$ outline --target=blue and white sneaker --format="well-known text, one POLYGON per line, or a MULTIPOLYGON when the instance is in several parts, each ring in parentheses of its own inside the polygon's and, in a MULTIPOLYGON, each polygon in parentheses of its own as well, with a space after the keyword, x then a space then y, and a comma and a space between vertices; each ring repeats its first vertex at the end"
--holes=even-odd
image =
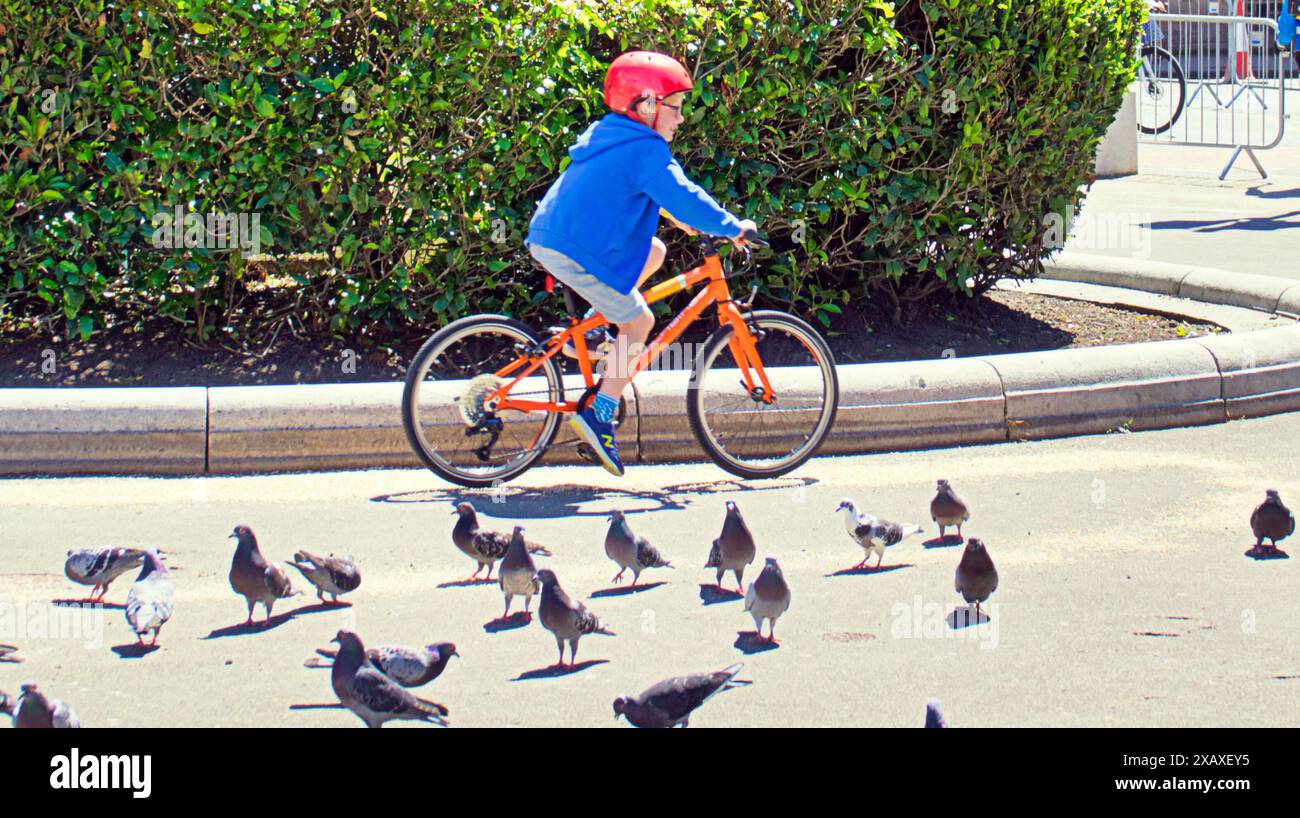
POLYGON ((571 427, 594 451, 605 469, 616 476, 624 476, 624 470, 620 457, 613 423, 603 422, 597 417, 594 408, 589 407, 570 418, 571 427))

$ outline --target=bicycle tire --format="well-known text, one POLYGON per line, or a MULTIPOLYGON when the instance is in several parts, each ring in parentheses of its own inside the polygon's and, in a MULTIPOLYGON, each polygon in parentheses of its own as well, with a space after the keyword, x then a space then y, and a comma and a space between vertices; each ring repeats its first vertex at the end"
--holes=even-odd
MULTIPOLYGON (((702 347, 687 392, 687 412, 693 434, 711 460, 724 470, 747 479, 778 477, 796 469, 814 455, 832 431, 838 408, 839 386, 834 359, 828 344, 810 324, 792 315, 777 311, 765 310, 745 313, 747 323, 760 329, 773 329, 783 327, 795 333, 795 338, 805 345, 816 359, 824 381, 821 410, 813 430, 797 448, 769 465, 760 466, 745 462, 733 456, 717 438, 711 424, 705 416, 703 388, 715 361, 735 333, 730 324, 713 331, 702 347)), ((779 402, 782 390, 774 383, 779 402)))
MULTIPOLYGON (((458 470, 431 446, 424 433, 421 421, 420 392, 435 358, 453 342, 495 329, 497 335, 512 336, 521 344, 534 348, 542 343, 539 337, 524 324, 508 316, 485 314, 460 319, 449 324, 429 338, 415 355, 409 367, 403 392, 401 410, 404 430, 409 444, 424 465, 443 479, 462 486, 474 488, 496 485, 517 477, 533 465, 544 455, 559 431, 561 413, 548 412, 536 439, 523 456, 511 461, 499 470, 475 474, 458 470)), ((537 372, 543 373, 550 399, 556 403, 565 400, 562 375, 553 356, 543 363, 537 372)))
MULTIPOLYGON (((1140 58, 1152 60, 1155 65, 1155 58, 1161 55, 1167 57, 1170 68, 1170 79, 1178 89, 1178 96, 1177 105, 1172 107, 1172 114, 1167 122, 1154 126, 1145 126, 1139 121, 1137 126, 1140 132, 1147 135, 1157 135, 1169 130, 1178 120, 1182 112, 1186 98, 1186 79, 1180 64, 1173 54, 1163 47, 1151 45, 1143 46, 1140 52, 1140 58)), ((1161 79, 1157 70, 1156 82, 1161 79)))

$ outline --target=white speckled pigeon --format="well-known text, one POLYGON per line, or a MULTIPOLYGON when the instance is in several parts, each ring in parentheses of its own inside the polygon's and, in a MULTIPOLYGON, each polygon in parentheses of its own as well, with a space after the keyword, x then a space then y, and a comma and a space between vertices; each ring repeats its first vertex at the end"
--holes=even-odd
POLYGON ((354 591, 361 583, 361 575, 358 567, 352 557, 334 556, 322 557, 300 549, 288 563, 297 569, 317 590, 318 599, 324 603, 324 593, 331 593, 332 603, 337 603, 339 595, 354 591))
POLYGON ((853 540, 864 549, 864 558, 854 568, 864 568, 873 552, 878 556, 877 568, 880 567, 886 547, 894 545, 907 538, 922 532, 920 525, 896 523, 876 517, 872 514, 858 511, 853 500, 845 497, 838 506, 837 511, 844 511, 844 520, 846 529, 853 540))
POLYGON ((144 552, 138 549, 119 547, 106 547, 97 549, 84 549, 68 550, 65 565, 65 575, 71 580, 79 584, 93 586, 90 601, 98 601, 103 599, 110 584, 117 578, 125 573, 140 567, 144 560, 144 552))
MULTIPOLYGON (((451 657, 459 655, 453 643, 445 642, 423 646, 419 648, 385 645, 368 648, 366 654, 371 664, 402 686, 407 688, 420 687, 439 677, 446 667, 451 657)), ((318 649, 317 654, 334 660, 337 655, 337 650, 318 649)), ((320 665, 307 663, 308 667, 319 667, 320 665)))
POLYGON ((156 645, 161 628, 172 617, 174 587, 167 568, 161 561, 156 551, 150 551, 145 553, 145 562, 138 577, 132 585, 128 594, 125 610, 126 620, 142 645, 145 634, 153 634, 151 643, 156 645))

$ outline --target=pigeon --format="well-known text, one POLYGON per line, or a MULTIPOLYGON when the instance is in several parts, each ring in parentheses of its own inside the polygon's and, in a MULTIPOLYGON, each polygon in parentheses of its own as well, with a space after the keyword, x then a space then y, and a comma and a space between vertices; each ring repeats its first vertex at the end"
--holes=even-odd
POLYGON ((858 512, 853 499, 845 498, 838 504, 837 511, 843 510, 846 529, 855 542, 865 550, 864 559, 853 568, 865 568, 870 555, 874 552, 878 557, 877 568, 880 567, 886 547, 894 545, 904 539, 922 532, 921 526, 913 524, 901 524, 878 518, 871 514, 858 512))
POLYGON ((930 505, 931 518, 939 525, 939 540, 945 540, 945 530, 947 526, 956 525, 960 540, 962 524, 970 519, 970 514, 967 504, 952 489, 947 480, 940 478, 937 482, 937 492, 930 505))
POLYGON ((81 728, 79 716, 65 703, 56 699, 48 698, 40 691, 35 683, 29 682, 21 685, 21 693, 13 708, 13 720, 15 728, 81 728))
POLYGON ((975 603, 977 617, 980 611, 980 603, 986 601, 996 589, 998 584, 998 574, 983 541, 977 538, 971 538, 966 544, 964 551, 956 569, 955 580, 955 590, 962 595, 967 604, 975 603))
MULTIPOLYGON (((451 657, 460 655, 453 643, 443 642, 416 648, 397 646, 379 646, 367 649, 366 655, 372 665, 404 687, 420 687, 439 677, 446 667, 451 657)), ((317 649, 319 656, 336 659, 338 651, 329 649, 317 649)), ((309 668, 320 666, 308 664, 309 668)))
MULTIPOLYGON (((479 563, 478 569, 467 579, 479 579, 479 573, 485 565, 488 569, 485 579, 490 579, 494 563, 503 557, 509 549, 510 537, 504 534, 480 527, 474 507, 469 502, 460 502, 452 513, 458 514, 459 518, 452 531, 453 542, 462 552, 479 563)), ((551 555, 549 549, 535 543, 526 543, 529 554, 551 555)))
POLYGON ((371 728, 379 728, 388 720, 400 719, 424 721, 446 726, 447 708, 442 705, 416 697, 404 689, 394 680, 379 670, 371 663, 360 637, 354 632, 345 629, 339 631, 333 641, 340 644, 331 672, 332 687, 342 704, 358 716, 371 728))
POLYGON ((317 590, 318 599, 324 603, 324 593, 331 593, 331 602, 337 604, 339 595, 355 590, 361 583, 361 576, 358 568, 352 557, 339 557, 331 554, 327 557, 320 557, 304 550, 298 550, 288 564, 296 568, 317 590))
POLYGON ((564 642, 568 640, 571 651, 571 665, 576 663, 576 651, 580 637, 586 634, 616 635, 602 624, 599 619, 580 602, 574 602, 558 583, 555 573, 548 569, 542 569, 537 575, 542 585, 539 617, 543 626, 554 634, 560 654, 557 666, 564 667, 564 642))
POLYGON ((119 547, 107 547, 98 549, 68 550, 65 565, 65 574, 72 581, 82 585, 93 585, 92 594, 88 601, 98 601, 103 599, 110 584, 122 574, 140 567, 144 560, 144 552, 138 549, 119 547))
POLYGON ((152 633, 151 645, 156 645, 161 628, 172 616, 174 587, 167 568, 161 561, 156 551, 148 551, 140 573, 128 592, 125 613, 127 621, 141 645, 146 633, 152 633))
POLYGON ((541 583, 537 576, 537 570, 531 556, 528 552, 523 533, 525 528, 517 526, 513 529, 511 543, 502 561, 498 576, 499 584, 505 599, 505 608, 501 620, 508 619, 513 595, 523 595, 525 599, 525 617, 531 621, 530 605, 533 596, 541 592, 541 583))
POLYGON ((939 699, 935 698, 931 698, 927 703, 924 728, 947 728, 949 727, 943 715, 939 699))
POLYGON ((1277 541, 1290 536, 1295 530, 1295 519, 1291 511, 1283 504, 1277 491, 1269 488, 1266 492, 1266 499, 1253 512, 1250 520, 1252 531, 1257 538, 1256 549, 1262 549, 1264 539, 1269 539, 1271 543, 1270 550, 1275 552, 1277 548, 1277 541))
POLYGON ((608 557, 620 566, 620 570, 610 582, 617 583, 621 581, 624 571, 630 568, 634 573, 632 586, 635 586, 640 574, 646 568, 673 567, 644 537, 633 534, 622 510, 611 511, 611 525, 605 538, 605 551, 608 557))
POLYGON ((756 547, 752 536, 735 503, 729 500, 726 504, 726 516, 721 534, 713 542, 705 568, 712 567, 717 569, 716 578, 717 586, 721 591, 723 574, 729 570, 734 572, 737 580, 737 592, 743 594, 743 573, 746 565, 752 563, 756 555, 756 547))
POLYGON ((612 704, 616 720, 621 716, 634 726, 640 728, 656 728, 687 727, 691 714, 716 694, 740 686, 732 681, 744 665, 737 663, 717 672, 678 676, 659 682, 635 697, 617 697, 612 704))
POLYGON ((775 644, 774 626, 776 621, 789 607, 791 599, 791 592, 776 558, 768 557, 758 578, 751 583, 745 597, 745 610, 751 613, 754 620, 758 637, 762 639, 762 619, 768 619, 770 634, 767 641, 775 644))
POLYGON ((8 715, 12 718, 16 713, 17 709, 17 700, 4 691, 0 689, 0 714, 8 715))
POLYGON ((252 624, 254 604, 262 603, 266 611, 266 623, 270 620, 272 606, 277 599, 287 598, 302 592, 294 592, 288 575, 281 567, 267 561, 261 553, 255 536, 249 527, 242 525, 236 527, 230 536, 239 540, 233 557, 229 578, 232 588, 247 599, 248 617, 245 624, 252 624))

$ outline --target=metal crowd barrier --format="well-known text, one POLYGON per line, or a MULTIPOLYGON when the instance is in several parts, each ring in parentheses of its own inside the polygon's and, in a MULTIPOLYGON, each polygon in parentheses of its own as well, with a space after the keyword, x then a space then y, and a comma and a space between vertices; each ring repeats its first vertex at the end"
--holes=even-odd
MULTIPOLYGON (((1223 179, 1243 152, 1249 157, 1262 177, 1268 177, 1255 152, 1276 147, 1284 137, 1286 77, 1293 68, 1290 51, 1276 48, 1277 19, 1211 14, 1177 14, 1152 12, 1144 35, 1139 70, 1133 87, 1136 92, 1139 139, 1143 143, 1232 148, 1234 152, 1218 178, 1223 179)), ((1265 4, 1253 3, 1250 10, 1263 9, 1265 4)), ((1271 4, 1276 15, 1279 1, 1271 4)), ((1204 4, 1216 9, 1219 3, 1204 4)))

